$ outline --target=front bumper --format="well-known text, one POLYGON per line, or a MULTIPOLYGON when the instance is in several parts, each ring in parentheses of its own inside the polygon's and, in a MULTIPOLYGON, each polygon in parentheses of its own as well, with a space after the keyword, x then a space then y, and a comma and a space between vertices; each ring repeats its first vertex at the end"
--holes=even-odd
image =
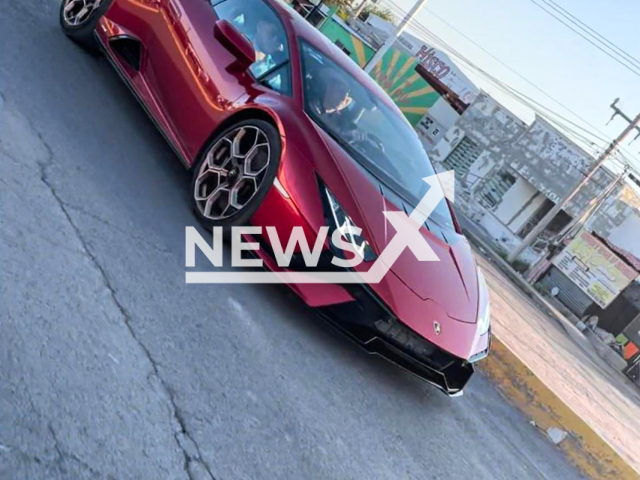
MULTIPOLYGON (((402 322, 398 319, 410 317, 412 313, 418 311, 435 318, 441 314, 417 297, 390 273, 386 288, 398 294, 393 300, 400 310, 394 313, 388 306, 387 302, 368 285, 306 284, 289 284, 290 288, 323 317, 362 346, 370 353, 379 355, 433 385, 452 397, 461 394, 475 370, 472 363, 439 347, 419 333, 406 322, 402 322)), ((295 225, 308 226, 292 204, 284 201, 278 192, 272 188, 260 209, 265 212, 264 216, 255 216, 251 222, 257 225, 279 225, 285 233, 290 231, 292 225, 280 225, 283 219, 295 218, 295 225), (284 212, 275 219, 269 212, 284 212)), ((440 339, 443 345, 457 346, 458 355, 465 355, 465 345, 477 342, 474 324, 468 324, 452 320, 452 328, 445 328, 440 339)), ((262 236, 245 235, 247 241, 260 243, 260 249, 252 253, 262 259, 265 267, 273 271, 306 270, 300 254, 294 254, 289 267, 285 269, 277 265, 271 247, 262 236)), ((327 250, 321 257, 318 266, 313 270, 328 271, 336 268, 330 262, 332 255, 327 250)), ((474 358, 479 359, 486 355, 489 341, 485 339, 485 345, 480 341, 477 350, 483 349, 474 358)))
POLYGON ((361 345, 367 352, 379 355, 407 371, 435 386, 449 396, 459 396, 475 371, 473 365, 467 361, 454 356, 425 339, 398 320, 366 286, 355 286, 350 293, 356 300, 340 304, 320 307, 315 310, 334 326, 361 345))
MULTIPOLYGON (((430 342, 400 321, 367 285, 291 284, 291 288, 322 317, 365 349, 369 353, 379 355, 407 371, 435 386, 449 396, 459 396, 474 372, 473 364, 453 355, 430 342)), ((262 248, 254 253, 263 260, 266 267, 274 271, 282 271, 277 265, 269 247, 262 239, 246 235, 248 241, 261 243, 262 248)), ((480 357, 487 355, 485 350, 480 357)))

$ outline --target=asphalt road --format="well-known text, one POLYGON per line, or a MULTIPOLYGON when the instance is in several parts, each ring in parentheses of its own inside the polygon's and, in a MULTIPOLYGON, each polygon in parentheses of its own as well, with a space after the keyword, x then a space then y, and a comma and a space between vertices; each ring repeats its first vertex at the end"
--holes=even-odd
POLYGON ((368 356, 324 325, 283 287, 252 285, 191 286, 184 283, 184 227, 197 224, 188 204, 189 176, 104 59, 92 58, 59 32, 57 0, 0 2, 0 477, 4 479, 276 479, 336 479, 465 478, 498 480, 580 478, 559 452, 481 377, 476 375, 463 398, 451 399, 376 357, 368 356))

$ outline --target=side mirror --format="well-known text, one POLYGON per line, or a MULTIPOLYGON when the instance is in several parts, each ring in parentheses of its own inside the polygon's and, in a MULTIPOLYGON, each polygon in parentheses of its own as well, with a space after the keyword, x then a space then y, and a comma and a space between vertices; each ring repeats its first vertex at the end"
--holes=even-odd
POLYGON ((240 67, 246 69, 256 61, 256 57, 255 50, 252 44, 242 33, 226 20, 218 20, 214 26, 214 37, 233 54, 236 58, 240 67))

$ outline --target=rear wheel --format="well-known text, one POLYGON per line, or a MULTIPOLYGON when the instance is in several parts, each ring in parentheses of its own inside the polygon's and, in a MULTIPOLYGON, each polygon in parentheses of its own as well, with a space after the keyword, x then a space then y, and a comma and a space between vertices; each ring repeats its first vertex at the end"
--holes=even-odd
POLYGON ((88 50, 96 52, 100 49, 94 36, 94 31, 100 18, 107 10, 112 0, 63 0, 61 4, 60 15, 60 22, 62 29, 67 36, 88 50))
POLYGON ((194 169, 191 191, 195 212, 202 224, 210 229, 216 226, 223 226, 226 238, 230 233, 231 227, 249 225, 250 219, 263 201, 277 174, 281 150, 280 137, 276 128, 268 122, 261 120, 245 120, 225 130, 213 140, 203 156, 194 169))

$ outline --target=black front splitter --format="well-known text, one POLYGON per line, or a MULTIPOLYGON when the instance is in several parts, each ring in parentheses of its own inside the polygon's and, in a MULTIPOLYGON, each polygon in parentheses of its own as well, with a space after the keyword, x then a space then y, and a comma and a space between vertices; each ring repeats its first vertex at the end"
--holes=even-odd
POLYGON ((474 368, 472 364, 452 356, 449 363, 440 367, 429 363, 416 357, 391 340, 384 338, 382 334, 375 329, 373 321, 359 317, 358 321, 346 320, 335 311, 342 308, 342 305, 316 308, 318 315, 343 334, 354 341, 368 353, 378 355, 426 382, 434 386, 450 397, 461 396, 465 385, 474 373, 474 368))

